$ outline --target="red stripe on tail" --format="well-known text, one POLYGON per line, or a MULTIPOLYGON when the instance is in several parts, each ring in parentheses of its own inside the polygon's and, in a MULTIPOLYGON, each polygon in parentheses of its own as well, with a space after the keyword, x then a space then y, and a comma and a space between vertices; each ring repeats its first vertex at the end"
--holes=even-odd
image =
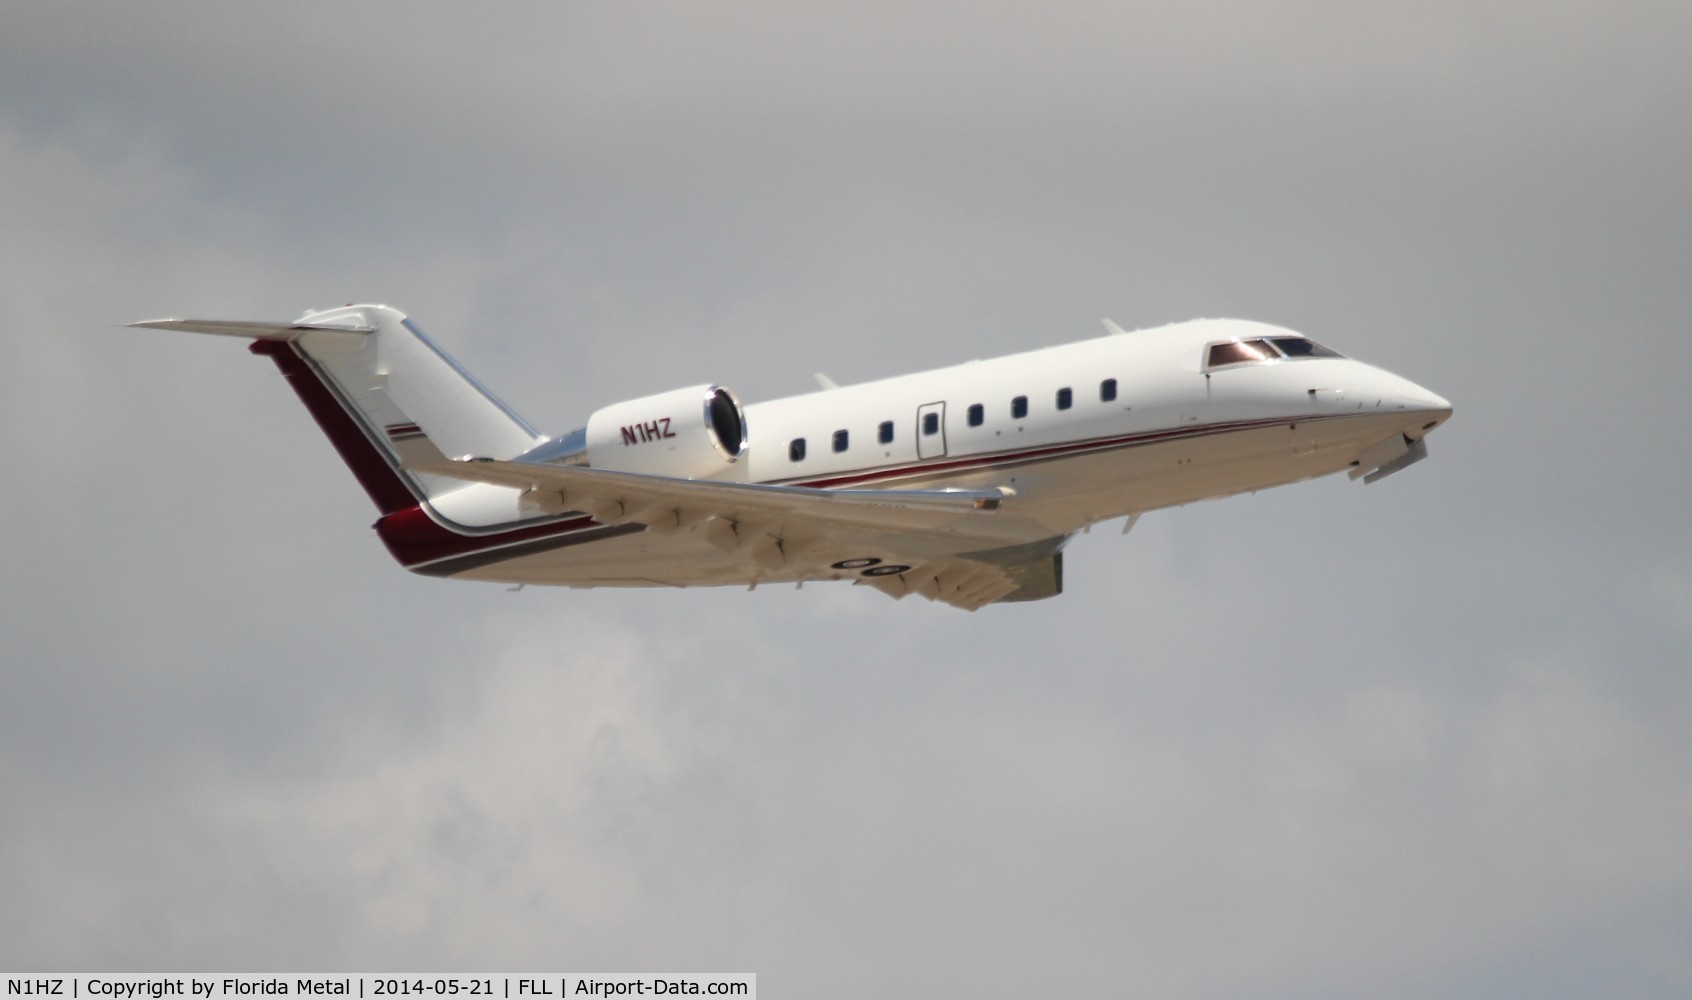
POLYGON ((387 457, 372 443, 358 423, 347 414, 334 395, 311 368, 286 342, 255 340, 248 348, 253 353, 270 357, 381 513, 386 515, 417 506, 419 500, 391 466, 387 457))

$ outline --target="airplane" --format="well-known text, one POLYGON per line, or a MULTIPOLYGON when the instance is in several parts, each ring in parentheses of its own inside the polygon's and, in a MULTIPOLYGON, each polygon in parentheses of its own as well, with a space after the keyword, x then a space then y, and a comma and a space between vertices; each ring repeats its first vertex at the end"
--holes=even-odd
POLYGON ((384 305, 349 305, 280 323, 162 319, 131 326, 236 336, 276 365, 380 512, 374 530, 403 568, 433 577, 576 587, 673 587, 851 581, 899 598, 913 594, 964 609, 1048 598, 1062 593, 1064 548, 1076 533, 1121 516, 1125 534, 1145 512, 1340 473, 1373 483, 1427 456, 1426 435, 1452 415, 1450 402, 1403 377, 1347 357, 1287 328, 1246 320, 1198 320, 1129 332, 1106 320, 1107 336, 843 387, 818 374, 817 392, 748 405, 720 384, 702 384, 603 406, 575 431, 548 438, 508 408, 399 311, 384 305))

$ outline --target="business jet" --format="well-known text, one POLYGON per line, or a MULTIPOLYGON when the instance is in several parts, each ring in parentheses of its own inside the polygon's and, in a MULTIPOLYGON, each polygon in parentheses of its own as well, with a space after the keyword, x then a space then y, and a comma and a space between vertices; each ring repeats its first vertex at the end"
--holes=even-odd
POLYGON ((604 406, 572 432, 547 438, 495 397, 400 312, 381 304, 307 312, 292 323, 164 319, 133 326, 237 336, 275 364, 378 508, 375 531, 402 567, 429 576, 570 587, 744 585, 850 580, 898 598, 913 594, 972 611, 992 603, 1036 600, 1061 594, 1064 547, 1075 534, 1100 521, 1123 517, 1125 533, 1144 512, 1340 473, 1372 483, 1426 457, 1425 436, 1452 415, 1450 402, 1400 376, 1352 359, 1285 328, 1241 320, 1200 320, 1127 333, 1108 321, 1106 337, 844 387, 818 375, 819 392, 749 405, 718 384, 703 384, 604 406))

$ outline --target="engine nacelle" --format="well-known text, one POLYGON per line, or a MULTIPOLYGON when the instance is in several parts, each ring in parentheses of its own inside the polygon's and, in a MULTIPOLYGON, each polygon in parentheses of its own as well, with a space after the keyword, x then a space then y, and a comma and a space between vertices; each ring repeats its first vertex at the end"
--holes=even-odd
POLYGON ((592 413, 586 427, 587 464, 592 468, 689 478, 719 478, 744 455, 748 440, 744 412, 733 392, 714 385, 701 385, 610 405, 592 413))

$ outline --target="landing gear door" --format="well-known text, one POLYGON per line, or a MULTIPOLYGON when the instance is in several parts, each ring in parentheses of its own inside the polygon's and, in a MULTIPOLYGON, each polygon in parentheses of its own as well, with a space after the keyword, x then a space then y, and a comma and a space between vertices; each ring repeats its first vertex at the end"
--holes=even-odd
POLYGON ((944 416, 945 402, 932 402, 919 407, 917 418, 917 449, 919 459, 926 459, 943 457, 947 454, 944 416))

